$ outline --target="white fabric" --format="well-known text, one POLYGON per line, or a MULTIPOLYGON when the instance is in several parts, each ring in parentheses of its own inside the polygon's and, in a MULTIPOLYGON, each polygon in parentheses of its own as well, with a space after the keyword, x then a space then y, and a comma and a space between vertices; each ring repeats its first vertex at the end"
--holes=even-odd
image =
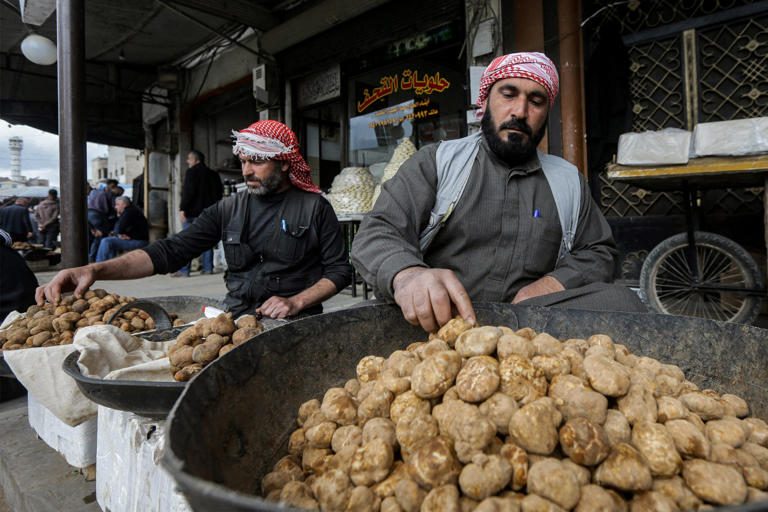
MULTIPOLYGON (((172 342, 150 342, 131 335, 115 326, 106 325, 82 328, 78 330, 75 336, 73 345, 80 353, 78 364, 83 375, 91 377, 114 380, 127 373, 138 371, 150 376, 157 374, 162 365, 157 364, 157 360, 164 358, 172 342)), ((143 380, 170 380, 169 366, 165 366, 165 375, 142 379, 143 380)))
POLYGON ((61 370, 62 364, 66 357, 75 350, 74 345, 64 345, 60 346, 33 348, 10 351, 4 351, 3 355, 8 365, 18 380, 37 401, 63 422, 70 426, 76 426, 92 417, 96 414, 96 405, 85 397, 79 390, 75 381, 61 370))
POLYGON ((80 392, 75 381, 61 370, 65 358, 76 349, 82 351, 78 363, 83 375, 111 379, 171 381, 166 352, 173 342, 149 342, 132 336, 115 326, 101 325, 81 328, 77 331, 72 345, 5 351, 4 356, 9 366, 21 383, 34 398, 66 424, 75 426, 96 415, 96 405, 80 392))

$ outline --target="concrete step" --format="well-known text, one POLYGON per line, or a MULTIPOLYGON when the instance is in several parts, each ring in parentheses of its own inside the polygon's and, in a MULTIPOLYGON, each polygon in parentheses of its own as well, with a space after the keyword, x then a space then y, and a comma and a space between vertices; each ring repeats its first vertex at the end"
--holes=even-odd
POLYGON ((9 509, 15 512, 96 512, 100 510, 96 502, 95 481, 88 482, 78 469, 68 465, 64 458, 36 437, 28 422, 26 397, 22 397, 0 404, 0 512, 4 511, 2 500, 9 509))

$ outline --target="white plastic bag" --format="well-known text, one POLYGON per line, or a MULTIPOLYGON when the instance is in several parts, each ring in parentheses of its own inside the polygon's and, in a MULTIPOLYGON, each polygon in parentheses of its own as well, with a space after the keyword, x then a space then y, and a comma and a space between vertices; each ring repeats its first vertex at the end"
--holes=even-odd
POLYGON ((625 133, 620 136, 617 155, 617 162, 622 165, 683 165, 688 163, 691 150, 691 132, 674 128, 667 128, 659 131, 648 131, 640 133, 625 133))

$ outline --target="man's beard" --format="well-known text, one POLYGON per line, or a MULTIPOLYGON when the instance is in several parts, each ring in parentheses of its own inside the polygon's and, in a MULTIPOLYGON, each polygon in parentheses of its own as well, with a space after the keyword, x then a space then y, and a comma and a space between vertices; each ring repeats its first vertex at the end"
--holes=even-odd
POLYGON ((281 171, 278 169, 272 171, 266 179, 262 180, 255 178, 250 180, 246 179, 247 190, 249 194, 260 196, 266 196, 271 195, 278 191, 283 183, 283 176, 281 171), (260 185, 257 189, 249 184, 257 181, 260 185))
POLYGON ((502 160, 510 166, 519 165, 529 160, 535 153, 537 147, 546 132, 546 121, 537 133, 533 134, 531 127, 524 121, 516 118, 506 121, 496 128, 490 109, 486 109, 481 122, 482 132, 491 150, 502 160), (514 129, 524 133, 527 137, 521 134, 509 132, 506 141, 498 133, 503 129, 514 129))

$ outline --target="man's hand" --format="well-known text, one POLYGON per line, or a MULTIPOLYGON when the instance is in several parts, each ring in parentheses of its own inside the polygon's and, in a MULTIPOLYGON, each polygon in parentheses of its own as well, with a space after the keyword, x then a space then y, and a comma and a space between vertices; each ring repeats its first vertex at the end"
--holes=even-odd
POLYGON ((186 217, 184 211, 179 211, 179 218, 182 223, 183 223, 186 221, 186 217))
POLYGON ((118 237, 123 240, 129 240, 131 239, 130 236, 129 236, 125 234, 119 234, 118 237))
POLYGON ((61 294, 74 290, 75 297, 80 298, 95 281, 95 274, 93 268, 89 265, 60 271, 48 284, 38 287, 35 296, 38 305, 43 305, 45 299, 54 304, 61 296, 61 294))
POLYGON ((400 307, 406 320, 413 325, 420 325, 426 332, 434 332, 449 321, 454 315, 454 310, 467 321, 474 323, 476 316, 469 296, 461 283, 452 271, 444 269, 430 269, 419 267, 410 267, 399 272, 395 277, 393 283, 395 301, 400 307))
POLYGON ((512 303, 515 304, 525 300, 540 296, 558 292, 565 290, 564 286, 555 278, 550 276, 545 276, 520 289, 513 299, 512 303))
POLYGON ((256 309, 256 313, 270 318, 281 319, 288 317, 297 315, 303 308, 294 297, 285 298, 285 297, 272 296, 259 307, 256 309))
POLYGON ((96 237, 103 237, 103 233, 102 231, 97 229, 93 229, 92 232, 93 236, 96 237))

